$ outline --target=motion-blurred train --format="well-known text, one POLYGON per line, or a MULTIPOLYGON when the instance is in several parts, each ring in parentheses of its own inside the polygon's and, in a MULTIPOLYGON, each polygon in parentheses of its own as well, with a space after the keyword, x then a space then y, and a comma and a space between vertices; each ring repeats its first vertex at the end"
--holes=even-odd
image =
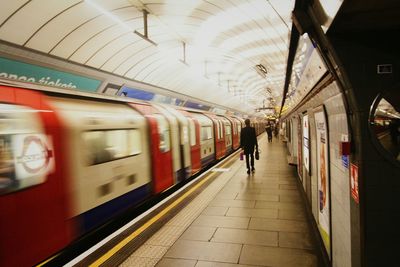
MULTIPOLYGON (((74 240, 114 218, 123 211, 179 183, 239 148, 239 138, 244 119, 232 116, 224 116, 158 104, 154 104, 127 99, 120 99, 103 97, 102 99, 47 92, 0 85, 0 266, 30 266, 41 261, 64 248, 74 240)), ((262 122, 252 121, 259 134, 265 128, 262 122)))

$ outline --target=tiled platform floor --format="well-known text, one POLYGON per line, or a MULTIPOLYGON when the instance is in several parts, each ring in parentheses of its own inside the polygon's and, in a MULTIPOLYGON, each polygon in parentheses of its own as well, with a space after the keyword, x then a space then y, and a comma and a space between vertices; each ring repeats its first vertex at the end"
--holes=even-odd
POLYGON ((253 175, 247 175, 244 161, 237 160, 228 171, 224 172, 205 190, 185 208, 125 261, 121 266, 191 267, 278 266, 285 267, 318 266, 316 253, 310 234, 301 197, 296 185, 293 168, 287 164, 286 151, 284 144, 274 139, 274 143, 267 143, 265 133, 259 141, 259 146, 261 150, 260 159, 255 165, 256 171, 253 175))

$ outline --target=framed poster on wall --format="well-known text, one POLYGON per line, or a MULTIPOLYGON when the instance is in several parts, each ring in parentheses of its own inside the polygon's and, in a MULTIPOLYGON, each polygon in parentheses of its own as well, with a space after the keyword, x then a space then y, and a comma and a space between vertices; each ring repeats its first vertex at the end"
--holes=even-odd
POLYGON ((330 209, 331 211, 330 202, 330 188, 329 155, 329 137, 327 119, 324 106, 317 107, 314 112, 316 135, 316 148, 317 168, 318 208, 318 227, 322 237, 328 255, 331 257, 331 218, 330 209))
POLYGON ((303 170, 302 153, 302 120, 300 116, 296 118, 297 122, 297 136, 298 134, 297 143, 297 155, 298 163, 297 168, 300 179, 302 181, 303 174, 303 170))
POLYGON ((309 125, 308 114, 304 114, 302 118, 303 138, 302 137, 303 143, 302 141, 303 149, 303 162, 306 169, 309 174, 311 175, 310 168, 310 149, 309 130, 309 125))

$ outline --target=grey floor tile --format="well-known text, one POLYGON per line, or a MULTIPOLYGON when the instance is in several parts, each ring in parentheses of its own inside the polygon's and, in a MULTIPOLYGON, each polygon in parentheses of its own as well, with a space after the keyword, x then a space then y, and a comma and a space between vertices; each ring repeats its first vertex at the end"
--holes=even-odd
MULTIPOLYGON (((242 188, 244 189, 240 189, 236 190, 238 191, 238 194, 260 194, 260 193, 262 189, 254 188, 248 189, 250 188, 242 188)), ((273 190, 272 188, 271 190, 273 190)))
POLYGON ((281 184, 280 186, 279 184, 279 189, 292 190, 296 190, 296 192, 298 188, 297 185, 289 185, 281 184))
POLYGON ((232 207, 246 207, 250 208, 254 207, 255 203, 255 201, 253 200, 228 200, 216 199, 210 202, 209 206, 232 207))
POLYGON ((285 190, 279 189, 278 191, 277 189, 277 194, 281 196, 285 195, 286 196, 301 197, 300 193, 298 191, 294 190, 285 190))
POLYGON ((232 217, 218 216, 200 215, 192 224, 192 226, 200 226, 217 227, 234 228, 247 229, 249 221, 249 218, 232 217))
POLYGON ((305 221, 306 219, 306 215, 303 209, 295 210, 297 209, 294 209, 290 210, 279 210, 279 214, 278 217, 279 219, 296 220, 305 221))
POLYGON ((139 257, 131 256, 120 265, 118 266, 123 267, 130 267, 134 266, 147 267, 151 267, 155 266, 160 259, 158 258, 153 258, 139 257))
POLYGON ((300 195, 280 195, 279 201, 282 202, 286 202, 297 203, 302 204, 302 197, 301 199, 300 195))
POLYGON ((238 193, 236 192, 222 192, 224 193, 220 193, 214 198, 216 199, 231 200, 235 199, 238 193))
POLYGON ((195 267, 258 267, 254 265, 253 265, 249 266, 251 265, 233 264, 228 263, 212 262, 202 261, 198 261, 195 267))
POLYGON ((198 261, 194 260, 178 259, 164 258, 159 262, 157 263, 156 267, 194 267, 198 261))
POLYGON ((266 194, 253 194, 245 193, 243 194, 238 194, 236 198, 238 200, 254 200, 271 201, 279 201, 279 197, 278 195, 266 194))
POLYGON ((297 185, 297 182, 293 180, 294 181, 288 180, 279 180, 279 185, 297 185))
POLYGON ((258 180, 246 179, 248 180, 244 181, 243 180, 236 183, 231 183, 230 186, 231 190, 232 188, 243 189, 264 189, 262 188, 269 189, 277 189, 279 188, 279 184, 269 180, 258 180))
POLYGON ((189 259, 209 261, 214 261, 230 263, 237 263, 242 246, 238 244, 216 243, 212 242, 192 241, 186 240, 178 240, 171 248, 166 254, 166 257, 171 258, 189 259))
POLYGON ((194 226, 190 226, 183 234, 180 238, 181 239, 189 240, 206 241, 210 241, 216 230, 216 228, 214 227, 194 226))
POLYGON ((156 258, 161 259, 166 252, 167 252, 168 248, 169 247, 163 246, 150 245, 144 244, 133 253, 132 256, 137 257, 156 258))
POLYGON ((165 225, 165 226, 155 233, 152 237, 147 240, 145 244, 147 245, 162 246, 171 246, 179 237, 184 231, 185 229, 184 227, 180 227, 172 226, 165 225))
POLYGON ((227 207, 218 207, 211 206, 207 207, 202 211, 203 216, 204 215, 211 215, 224 216, 227 212, 229 208, 227 207))
POLYGON ((295 233, 283 232, 279 232, 279 247, 295 248, 304 249, 313 249, 313 245, 312 240, 309 233, 295 233))
POLYGON ((260 201, 256 201, 255 208, 271 208, 283 210, 290 210, 292 209, 296 210, 303 209, 302 203, 284 202, 278 202, 260 201))
POLYGON ((229 208, 228 213, 227 211, 226 216, 241 217, 250 217, 269 218, 278 218, 278 209, 263 209, 243 208, 229 208))
POLYGON ((242 244, 249 244, 267 246, 278 246, 278 232, 277 232, 250 230, 234 229, 218 228, 211 240, 213 242, 235 243, 242 244))
POLYGON ((244 245, 240 258, 240 264, 252 264, 265 266, 282 267, 317 267, 317 257, 313 254, 303 250, 269 247, 248 245, 244 245))
POLYGON ((308 230, 308 226, 306 222, 289 220, 268 219, 260 218, 251 218, 250 222, 249 229, 261 230, 274 231, 295 232, 307 232, 308 230))

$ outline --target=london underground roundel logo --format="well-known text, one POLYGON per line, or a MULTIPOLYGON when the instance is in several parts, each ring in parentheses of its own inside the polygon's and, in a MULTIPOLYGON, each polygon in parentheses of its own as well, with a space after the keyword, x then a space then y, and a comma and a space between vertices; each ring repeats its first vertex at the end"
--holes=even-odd
POLYGON ((31 134, 29 135, 19 135, 15 137, 14 143, 16 147, 16 173, 18 179, 23 179, 30 176, 39 175, 43 175, 49 172, 53 157, 53 152, 48 140, 45 135, 41 134, 31 134))

